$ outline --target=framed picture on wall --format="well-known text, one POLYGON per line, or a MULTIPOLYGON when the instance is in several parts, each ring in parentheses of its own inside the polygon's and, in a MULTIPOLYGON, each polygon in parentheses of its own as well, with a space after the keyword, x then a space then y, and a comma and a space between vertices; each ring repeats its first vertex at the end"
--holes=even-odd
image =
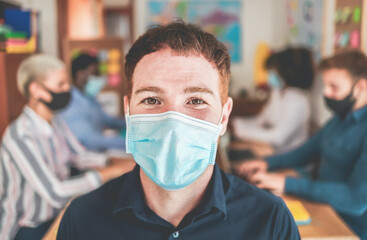
POLYGON ((243 57, 242 54, 241 26, 242 0, 156 0, 138 0, 134 2, 135 17, 136 37, 143 33, 148 28, 158 24, 163 25, 168 23, 176 19, 181 19, 184 21, 200 25, 204 30, 213 34, 228 47, 231 57, 232 63, 237 63, 241 62, 243 57))

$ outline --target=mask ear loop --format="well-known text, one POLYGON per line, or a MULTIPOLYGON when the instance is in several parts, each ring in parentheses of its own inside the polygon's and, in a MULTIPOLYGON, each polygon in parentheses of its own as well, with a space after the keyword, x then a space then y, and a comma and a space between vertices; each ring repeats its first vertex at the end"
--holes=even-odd
POLYGON ((220 120, 218 125, 222 125, 221 124, 223 120, 223 110, 222 108, 220 120))
POLYGON ((131 153, 130 149, 130 145, 129 141, 130 139, 129 135, 130 137, 129 131, 130 133, 130 126, 129 121, 130 113, 129 104, 127 107, 127 113, 125 113, 126 132, 125 139, 126 153, 131 153))
POLYGON ((223 124, 222 123, 224 114, 222 113, 224 112, 223 109, 224 108, 222 108, 220 120, 218 125, 219 129, 219 133, 217 134, 220 134, 223 128, 223 124))

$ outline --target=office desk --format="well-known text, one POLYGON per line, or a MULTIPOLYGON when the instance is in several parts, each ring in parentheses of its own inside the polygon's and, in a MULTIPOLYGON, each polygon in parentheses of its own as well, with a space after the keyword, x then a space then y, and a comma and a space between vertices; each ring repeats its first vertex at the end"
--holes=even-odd
POLYGON ((311 223, 307 225, 302 225, 298 226, 299 230, 302 240, 316 240, 320 239, 325 240, 357 240, 359 239, 349 228, 337 214, 330 205, 312 202, 292 196, 280 196, 285 200, 296 200, 301 201, 309 213, 311 217, 311 223))

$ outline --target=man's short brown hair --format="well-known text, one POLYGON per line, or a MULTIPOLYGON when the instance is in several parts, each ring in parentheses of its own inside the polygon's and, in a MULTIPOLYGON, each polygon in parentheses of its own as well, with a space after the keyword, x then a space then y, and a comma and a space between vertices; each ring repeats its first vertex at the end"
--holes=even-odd
POLYGON ((318 70, 322 72, 328 70, 335 68, 338 69, 344 69, 349 73, 352 78, 354 82, 359 80, 359 79, 363 78, 367 79, 367 59, 366 55, 362 52, 358 50, 346 50, 326 59, 322 60, 319 65, 318 70))
POLYGON ((128 95, 131 96, 132 90, 132 79, 135 68, 137 64, 144 56, 165 48, 170 48, 173 52, 179 55, 187 56, 191 54, 200 55, 204 56, 218 71, 220 79, 219 88, 222 104, 226 102, 228 98, 228 91, 230 75, 230 57, 225 46, 220 42, 211 34, 205 32, 195 25, 185 23, 181 21, 176 21, 164 26, 157 26, 150 29, 137 39, 129 51, 126 56, 125 68, 125 72, 128 84, 128 95))

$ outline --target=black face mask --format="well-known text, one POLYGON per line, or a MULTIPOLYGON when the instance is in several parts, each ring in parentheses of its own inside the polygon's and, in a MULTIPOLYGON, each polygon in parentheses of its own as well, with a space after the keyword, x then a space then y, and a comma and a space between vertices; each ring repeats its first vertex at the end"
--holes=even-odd
POLYGON ((53 111, 56 111, 62 109, 66 107, 70 101, 71 97, 71 95, 70 91, 63 92, 59 93, 56 93, 44 87, 45 90, 49 92, 52 96, 52 98, 51 102, 47 102, 41 99, 40 101, 44 103, 47 107, 53 111))
POLYGON ((351 93, 342 100, 336 100, 328 98, 324 96, 324 99, 327 106, 333 111, 340 116, 341 119, 344 119, 347 115, 348 113, 352 111, 354 105, 356 100, 353 97, 353 91, 352 89, 351 93))

